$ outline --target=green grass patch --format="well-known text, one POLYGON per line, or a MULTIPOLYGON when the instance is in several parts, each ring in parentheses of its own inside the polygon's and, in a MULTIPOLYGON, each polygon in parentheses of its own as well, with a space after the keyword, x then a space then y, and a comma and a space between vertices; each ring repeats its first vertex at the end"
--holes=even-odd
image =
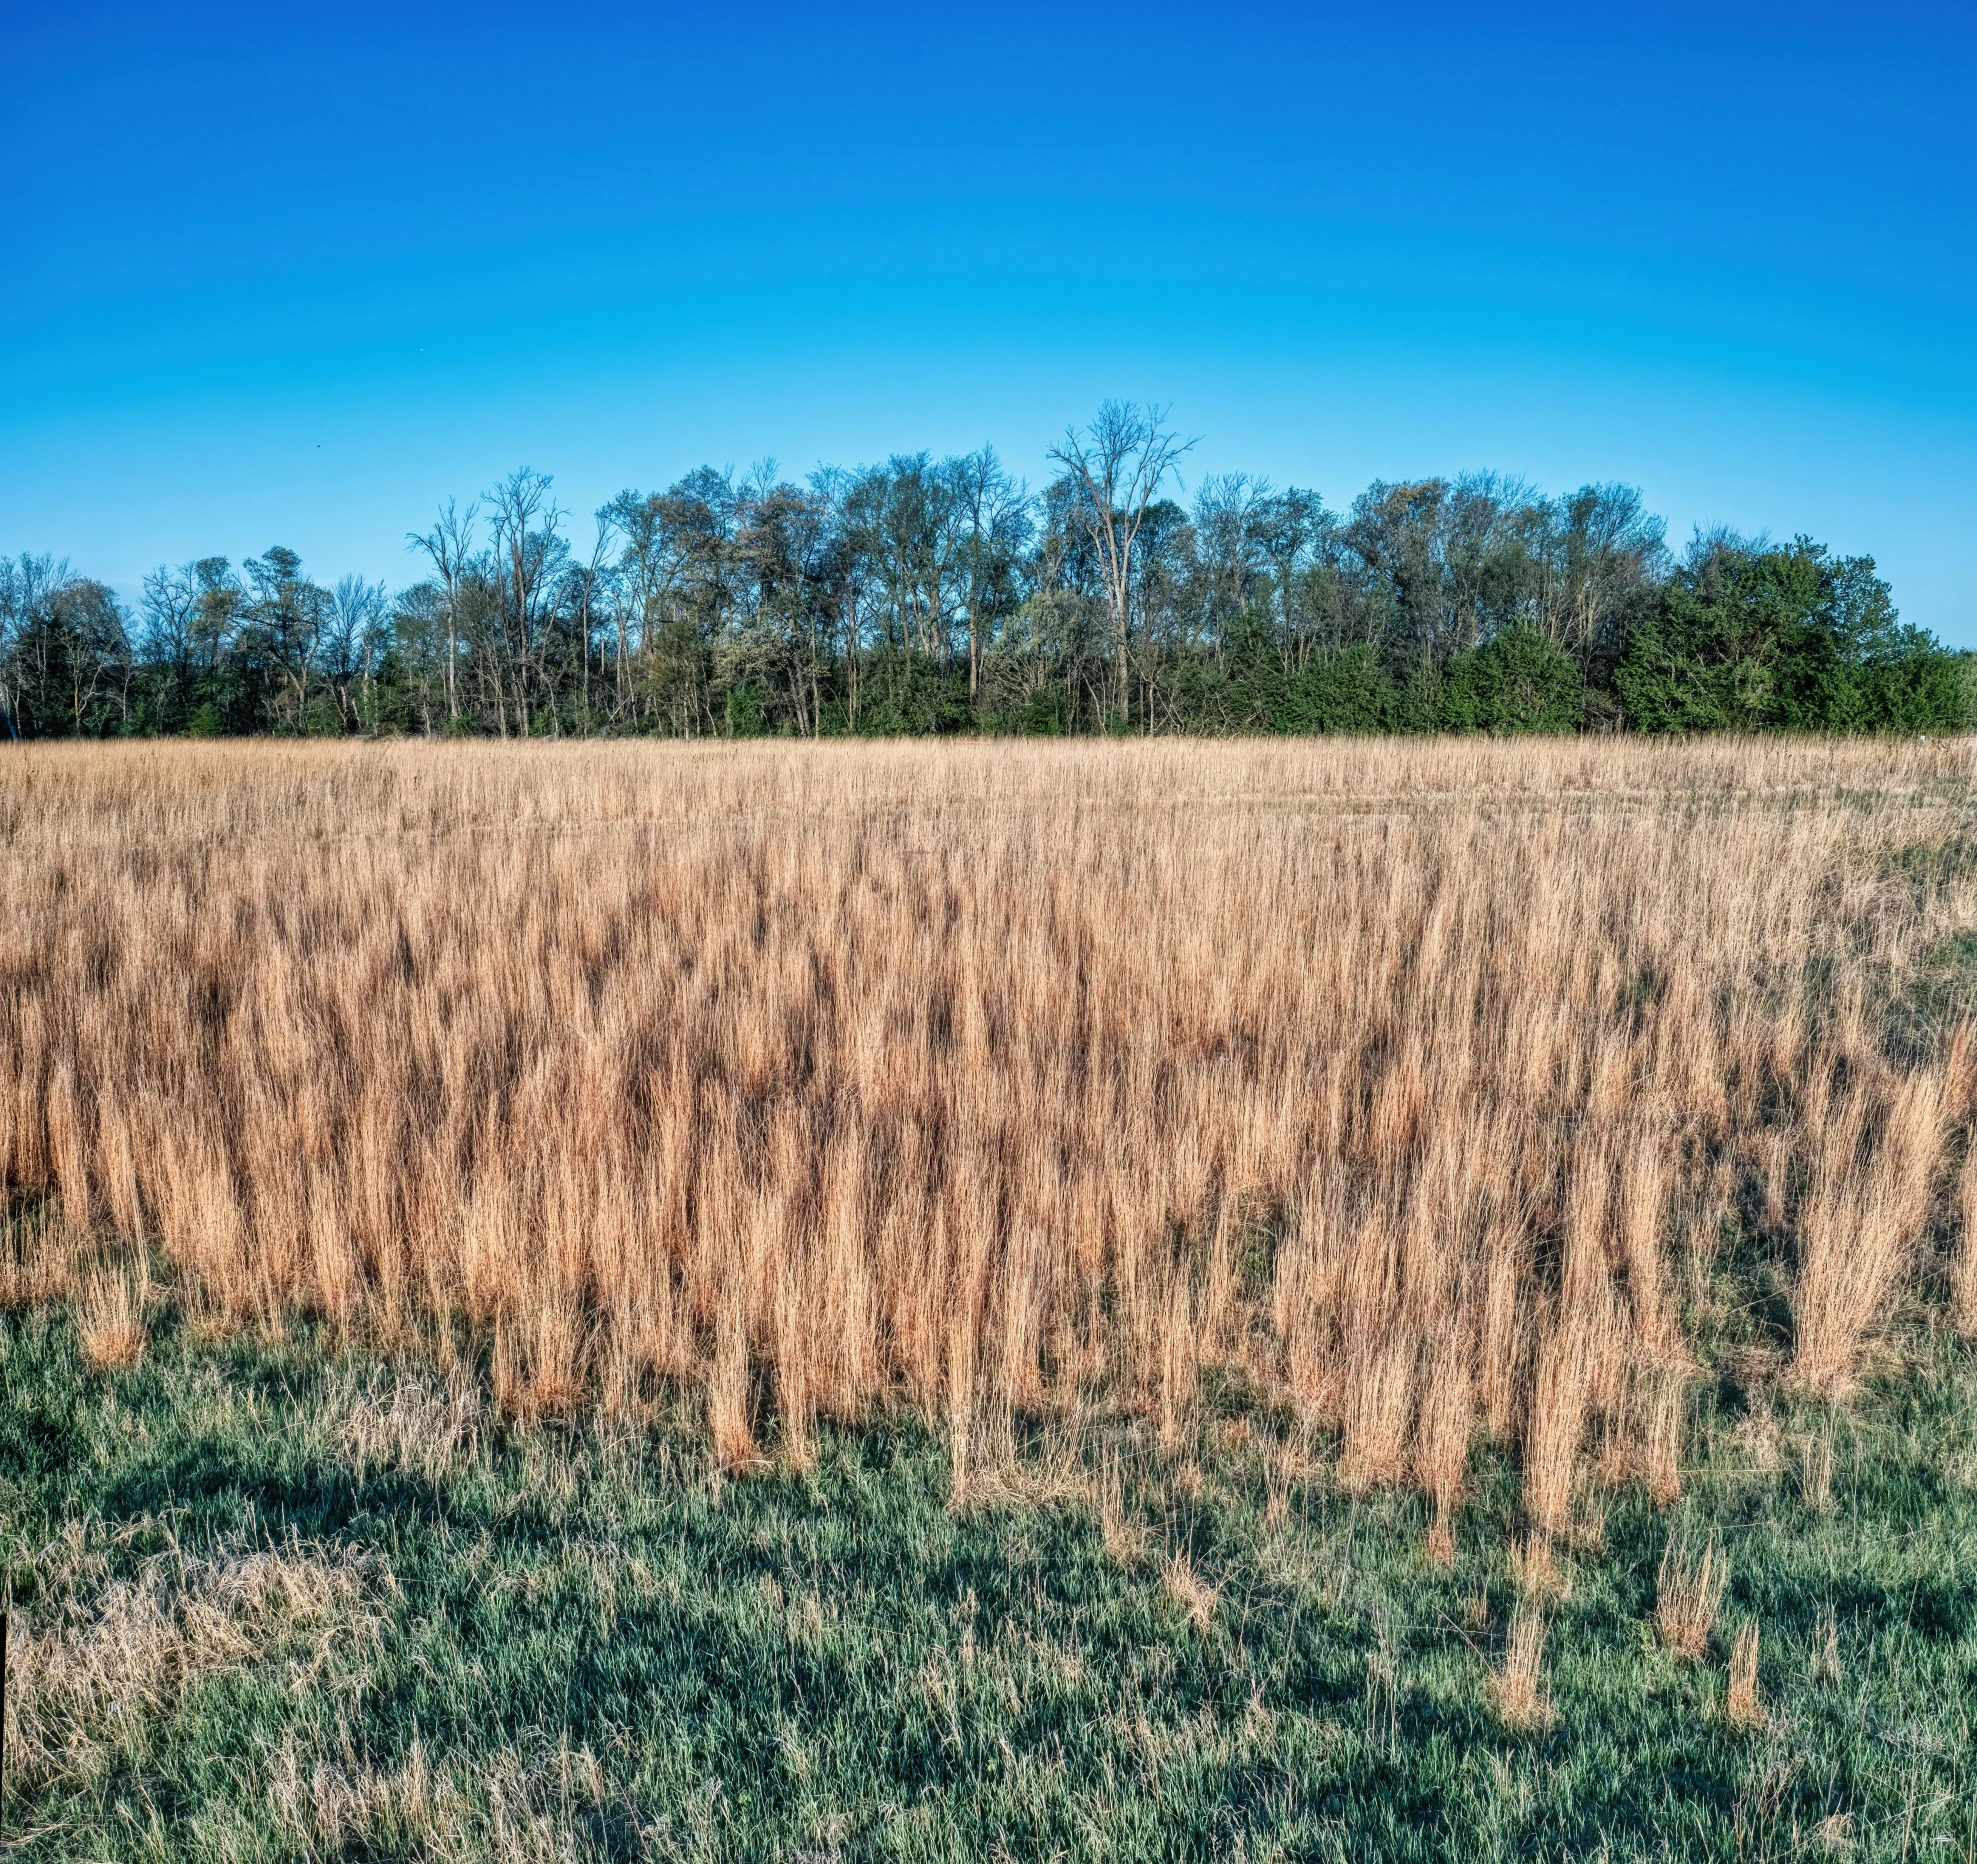
POLYGON ((509 1433, 465 1379, 323 1348, 303 1329, 282 1343, 202 1342, 168 1326, 135 1370, 91 1375, 59 1310, 21 1309, 0 1321, 0 1546, 33 1647, 27 1682, 40 1752, 15 1733, 5 1820, 20 1859, 1147 1859, 1857 1856, 1968 1859, 1977 1845, 1977 1362, 1947 1338, 1924 1343, 1921 1366, 1843 1414, 1745 1406, 1730 1388, 1702 1388, 1686 1496, 1664 1511, 1630 1488, 1610 1492, 1544 1608, 1548 1724, 1519 1733, 1500 1716, 1492 1685, 1518 1594, 1515 1472, 1480 1452, 1451 1570, 1428 1562, 1418 1497, 1343 1494, 1324 1450, 1274 1438, 1265 1419, 1205 1415, 1193 1454, 1163 1457, 1130 1425, 1096 1425, 1075 1444, 1035 1442, 970 1505, 951 1508, 945 1447, 909 1418, 825 1434, 815 1467, 730 1481, 710 1467, 691 1419, 635 1433, 601 1423, 509 1433), (1684 1663, 1656 1637, 1657 1571, 1671 1537, 1725 1549, 1731 1578, 1707 1656, 1684 1663), (1758 1624, 1763 1726, 1734 1723, 1723 1702, 1730 1639, 1758 1624), (1110 1536, 1095 1498, 1114 1455, 1123 1473, 1110 1536))

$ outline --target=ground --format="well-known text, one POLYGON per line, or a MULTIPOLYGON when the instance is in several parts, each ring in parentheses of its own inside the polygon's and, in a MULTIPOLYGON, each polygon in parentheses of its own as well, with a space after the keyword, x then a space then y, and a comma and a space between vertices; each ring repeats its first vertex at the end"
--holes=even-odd
POLYGON ((1025 746, 34 747, 1 785, 0 1115, 0 1586, 11 1596, 4 1834, 36 1864, 257 1860, 1838 1858, 1977 1861, 1977 844, 1968 743, 1756 741, 1025 746))
POLYGON ((1505 1639, 1522 1590, 1514 1471, 1482 1449, 1448 1569, 1428 1559, 1419 1497, 1345 1494, 1322 1441, 1300 1449, 1226 1394, 1178 1455, 1107 1419, 992 1462, 957 1504, 944 1440, 908 1415, 823 1435, 813 1468, 724 1477, 693 1418, 636 1435, 603 1423, 505 1429, 465 1368, 382 1360, 294 1329, 283 1341, 204 1338, 162 1316, 136 1368, 91 1372, 64 1311, 26 1306, 4 1319, 0 1529, 17 1597, 49 1628, 28 1661, 40 1761, 25 1767, 17 1728, 6 1826, 22 1859, 490 1858, 1917 1857, 1977 1856, 1977 1355, 1922 1326, 1901 1374, 1842 1410, 1773 1408, 1722 1373, 1701 1392, 1684 1498, 1660 1509, 1636 1489, 1612 1494, 1540 1591, 1545 1627, 1539 1724, 1511 1726, 1498 1695, 1505 1639), (1663 1552, 1717 1541, 1728 1559, 1728 1590, 1700 1661, 1675 1656, 1655 1628, 1663 1552), (1758 1722, 1726 1712, 1726 1654, 1741 1625, 1759 1627, 1758 1722))

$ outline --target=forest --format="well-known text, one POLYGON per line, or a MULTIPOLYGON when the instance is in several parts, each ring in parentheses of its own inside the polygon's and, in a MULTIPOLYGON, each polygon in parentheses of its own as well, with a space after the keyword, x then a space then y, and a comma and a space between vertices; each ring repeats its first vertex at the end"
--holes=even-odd
POLYGON ((106 583, 31 551, 0 562, 0 722, 11 739, 168 735, 814 736, 1822 730, 1853 733, 1961 730, 1971 719, 1973 660, 1901 620, 1872 558, 1712 530, 1676 552, 1634 488, 1593 484, 1559 497, 1494 472, 1371 485, 1345 509, 1242 473, 1207 475, 1185 495, 1179 470, 1190 448, 1158 408, 1113 401, 1050 450, 1051 476, 1039 492, 1011 474, 990 448, 940 460, 925 452, 788 479, 770 462, 742 473, 704 465, 661 492, 622 491, 597 511, 584 549, 548 475, 524 468, 405 539, 414 578, 398 590, 357 575, 319 582, 291 548, 156 567, 132 610, 106 583))

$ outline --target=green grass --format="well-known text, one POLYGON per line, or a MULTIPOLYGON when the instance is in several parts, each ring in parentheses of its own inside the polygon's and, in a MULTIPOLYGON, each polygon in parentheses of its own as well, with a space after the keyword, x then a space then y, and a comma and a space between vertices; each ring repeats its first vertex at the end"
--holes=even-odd
POLYGON ((68 1622, 82 1652, 148 1580, 162 1653, 141 1696, 79 1712, 61 1765, 10 1777, 5 1827, 22 1859, 531 1858, 1044 1858, 1977 1857, 1977 1359, 1945 1338, 1919 1340, 1910 1372, 1841 1414, 1750 1409, 1729 1381, 1701 1391, 1689 1492, 1667 1511, 1628 1489, 1606 1496, 1603 1536, 1560 1559, 1569 1592, 1546 1608, 1550 1727, 1522 1735, 1500 1725, 1489 1686, 1516 1595, 1515 1473, 1481 1453, 1452 1571, 1429 1564, 1417 1498, 1343 1495, 1320 1445, 1269 1515, 1271 1438, 1207 1420, 1199 1457, 1163 1460, 1123 1425, 1095 1427, 1076 1455, 1122 1445, 1140 1553, 1109 1554, 1093 1504, 1061 1480, 1069 1451, 1030 1447, 1035 1479, 953 1511, 943 1444, 909 1419, 825 1435, 813 1470, 722 1480, 685 1421, 636 1435, 599 1424, 512 1434, 470 1414, 452 1446, 434 1429, 445 1381, 314 1343, 199 1342, 168 1323, 137 1370, 86 1374, 62 1312, 27 1308, 0 1319, 0 1540, 18 1603, 39 1631, 68 1622), (1671 1534, 1724 1544, 1733 1577, 1708 1661, 1682 1664, 1655 1637, 1656 1568, 1671 1534), (256 1606, 244 1650, 218 1656, 239 1563, 255 1549, 340 1578, 334 1590, 256 1606), (1728 1638, 1753 1617, 1762 1626, 1763 1729, 1740 1729, 1722 1711, 1728 1638), (1177 1555, 1218 1594, 1197 1624, 1168 1576, 1177 1555), (1806 1495, 1806 1448, 1831 1433, 1830 1501, 1806 1495))

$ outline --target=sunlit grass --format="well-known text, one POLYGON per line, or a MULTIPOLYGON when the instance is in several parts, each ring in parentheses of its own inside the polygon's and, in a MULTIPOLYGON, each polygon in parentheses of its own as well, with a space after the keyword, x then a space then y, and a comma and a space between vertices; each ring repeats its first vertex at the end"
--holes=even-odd
POLYGON ((503 1425, 483 1389, 429 1365, 343 1353, 306 1328, 279 1345, 195 1340, 170 1317, 135 1370, 90 1373, 73 1324, 56 1309, 18 1309, 4 1321, 0 1538, 18 1597, 9 1825, 36 1859, 994 1857, 1136 1858, 1483 1855, 1793 1855, 1842 1822, 1864 1855, 1962 1856, 1973 1808, 1966 1741, 1977 1659, 1977 1365, 1943 1336, 1896 1390, 1866 1393, 1838 1420, 1821 1405, 1770 1406, 1715 1380, 1695 1419, 1684 1500, 1670 1510, 1624 1489, 1574 1545, 1554 1544, 1542 1588, 1519 1557, 1516 1473, 1494 1454, 1476 1459, 1445 1567, 1423 1553, 1429 1503, 1397 1490, 1354 1496, 1339 1481, 1335 1443, 1273 1436, 1267 1417, 1208 1416, 1170 1449, 1148 1423, 1093 1418, 1080 1439, 1033 1439, 956 1508, 946 1444, 910 1420, 854 1431, 823 1424, 809 1469, 727 1478, 691 1416, 651 1429, 503 1425), (1725 1576, 1719 1617, 1679 1656, 1657 1631, 1670 1547, 1714 1544, 1725 1576), (1731 1695, 1735 1643, 1757 1626, 1756 1724, 1731 1695), (1800 1445, 1832 1431, 1830 1493, 1805 1496, 1800 1445))

